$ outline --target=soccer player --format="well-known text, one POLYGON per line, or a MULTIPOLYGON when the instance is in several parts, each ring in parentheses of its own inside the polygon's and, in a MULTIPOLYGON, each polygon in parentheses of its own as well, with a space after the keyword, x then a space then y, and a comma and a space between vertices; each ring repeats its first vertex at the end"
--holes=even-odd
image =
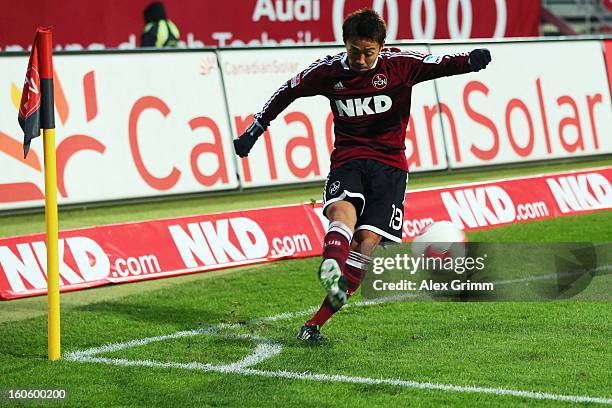
POLYGON ((255 120, 240 137, 234 140, 235 151, 241 157, 245 157, 273 119, 297 98, 316 95, 328 97, 333 114, 335 139, 330 168, 323 194, 323 212, 330 222, 323 244, 323 259, 318 272, 320 281, 327 293, 319 310, 299 331, 298 338, 309 343, 320 343, 323 339, 320 330, 327 320, 343 306, 360 285, 371 261, 372 254, 381 241, 401 242, 404 204, 408 165, 405 155, 405 134, 410 112, 412 86, 424 81, 446 76, 478 71, 486 67, 492 58, 488 49, 476 49, 470 52, 447 55, 426 55, 417 52, 383 48, 386 34, 385 21, 372 9, 361 9, 348 16, 343 23, 343 36, 346 52, 320 59, 282 85, 255 116, 255 120))

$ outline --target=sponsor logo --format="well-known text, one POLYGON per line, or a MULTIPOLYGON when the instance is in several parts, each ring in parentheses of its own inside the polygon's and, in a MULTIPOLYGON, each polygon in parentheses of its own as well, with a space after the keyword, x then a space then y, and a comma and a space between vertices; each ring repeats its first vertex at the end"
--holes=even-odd
POLYGON ((277 21, 281 22, 296 21, 319 21, 321 13, 320 0, 294 0, 278 1, 274 2, 270 0, 258 0, 253 10, 252 21, 257 22, 261 20, 277 21))
MULTIPOLYGON (((485 2, 470 0, 439 2, 432 0, 415 0, 410 2, 397 0, 374 0, 359 2, 364 6, 369 5, 381 15, 384 11, 387 24, 387 42, 391 43, 398 38, 398 29, 400 25, 404 26, 409 25, 411 29, 411 37, 401 37, 403 38, 426 39, 434 39, 437 28, 444 28, 440 22, 446 20, 449 34, 451 39, 461 39, 470 38, 474 24, 478 19, 465 16, 477 16, 484 4, 495 3, 496 14, 486 23, 487 31, 484 37, 504 37, 506 26, 513 21, 508 16, 507 6, 508 0, 497 0, 489 2, 485 2), (405 3, 411 11, 399 13, 405 3), (436 3, 444 3, 447 5, 442 7, 436 3), (442 13, 446 18, 442 19, 440 15, 442 13)), ((333 29, 335 40, 339 42, 343 42, 342 27, 345 16, 354 10, 354 3, 346 0, 334 0, 332 6, 332 13, 333 29)))
POLYGON ((268 240, 263 230, 256 221, 246 217, 240 217, 229 219, 221 219, 214 221, 207 221, 190 223, 185 226, 180 224, 170 225, 168 229, 186 268, 194 268, 204 265, 208 266, 253 259, 263 258, 269 253, 269 247, 268 240), (231 236, 235 236, 237 240, 230 239, 231 236))
POLYGON ((512 221, 516 218, 515 205, 508 193, 502 187, 496 186, 488 186, 484 187, 460 189, 451 192, 441 192, 441 198, 447 210, 452 222, 456 225, 462 225, 472 228, 482 227, 507 223, 512 221))
POLYGON ((334 85, 333 89, 336 90, 341 90, 345 89, 344 84, 343 86, 342 82, 338 82, 334 85))
POLYGON ((301 73, 299 73, 291 79, 291 88, 295 88, 296 86, 300 84, 301 80, 301 73))
POLYGON ((551 214, 545 201, 538 201, 515 203, 503 187, 495 185, 481 187, 461 189, 450 192, 441 192, 441 199, 454 225, 461 225, 471 228, 477 228, 542 218, 548 218, 551 214))
POLYGON ((372 81, 372 85, 377 89, 384 89, 387 85, 387 77, 383 74, 377 74, 373 77, 372 81))
MULTIPOLYGON (((95 240, 84 236, 76 236, 58 240, 58 245, 60 285, 64 286, 89 282, 93 282, 107 278, 111 268, 109 257, 95 240)), ((47 264, 47 249, 44 241, 17 244, 15 247, 0 246, 0 272, 3 272, 11 290, 17 293, 43 289, 47 288, 46 270, 40 267, 47 264)))
POLYGON ((429 55, 423 59, 424 64, 425 63, 434 64, 438 64, 442 61, 443 57, 444 56, 438 55, 429 55))
POLYGON ((392 99, 386 95, 377 95, 372 97, 348 99, 344 101, 340 100, 336 100, 335 103, 339 116, 347 116, 351 117, 376 114, 385 112, 392 108, 392 99))
POLYGON ((612 186, 606 177, 597 173, 587 173, 589 174, 573 175, 546 179, 547 183, 562 213, 570 213, 576 211, 580 211, 607 208, 612 208, 612 186))
MULTIPOLYGON (((25 207, 36 205, 41 205, 44 195, 37 183, 29 182, 29 177, 14 180, 4 177, 0 182, 1 200, 0 205, 3 209, 25 207), (13 193, 3 193, 9 191, 13 193)), ((10 86, 14 91, 10 93, 13 106, 19 111, 20 118, 25 119, 39 109, 41 102, 41 79, 35 66, 29 66, 27 71, 22 94, 19 94, 17 85, 11 81, 10 86)), ((57 156, 57 169, 64 168, 66 164, 82 151, 92 151, 104 155, 107 146, 102 142, 103 138, 96 138, 92 136, 84 128, 79 131, 79 137, 67 137, 58 144, 58 149, 64 150, 71 153, 57 156)), ((2 128, 7 121, 0 123, 0 156, 7 156, 18 161, 20 166, 28 168, 27 172, 14 173, 24 175, 33 170, 42 173, 41 159, 37 153, 37 149, 31 149, 28 155, 28 160, 23 161, 23 151, 9 148, 11 139, 18 138, 10 135, 10 131, 2 128)), ((98 116, 97 106, 100 103, 96 97, 95 69, 82 76, 82 97, 86 102, 86 122, 91 122, 98 116)), ((73 120, 77 117, 73 114, 69 115, 71 107, 70 100, 63 99, 63 103, 55 105, 56 113, 64 125, 76 126, 73 120)), ((58 191, 63 199, 73 200, 77 189, 70 188, 70 184, 66 178, 68 172, 58 171, 58 191)), ((54 88, 57 95, 72 95, 67 88, 63 88, 58 79, 58 72, 54 72, 55 79, 54 88)), ((88 201, 82 196, 80 201, 88 201)), ((13 171, 9 168, 9 174, 13 171)))
POLYGON ((332 183, 329 189, 330 195, 334 195, 338 193, 340 186, 340 182, 338 181, 336 181, 332 183))

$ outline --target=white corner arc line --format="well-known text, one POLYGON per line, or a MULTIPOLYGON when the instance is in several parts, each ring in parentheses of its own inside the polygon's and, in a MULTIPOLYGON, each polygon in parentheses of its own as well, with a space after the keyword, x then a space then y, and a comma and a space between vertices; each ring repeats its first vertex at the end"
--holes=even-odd
POLYGON ((142 365, 160 367, 174 367, 178 368, 211 370, 223 372, 232 372, 252 366, 281 353, 283 347, 277 342, 251 335, 243 334, 222 334, 212 330, 203 329, 203 330, 182 331, 169 335, 158 336, 134 340, 122 343, 116 343, 81 351, 66 353, 64 357, 67 361, 90 362, 103 362, 108 364, 121 365, 142 365), (197 336, 198 335, 208 335, 227 338, 244 339, 254 341, 257 345, 253 352, 242 359, 229 364, 215 365, 207 363, 194 362, 190 363, 162 362, 150 360, 132 360, 96 357, 98 354, 119 351, 124 349, 172 339, 197 336))
MULTIPOLYGON (((578 403, 595 403, 612 405, 612 398, 557 394, 534 391, 526 391, 513 389, 454 385, 396 379, 376 378, 330 374, 321 374, 306 372, 295 372, 283 370, 274 371, 253 369, 249 367, 280 354, 283 348, 280 344, 271 340, 245 334, 219 334, 217 329, 234 329, 246 326, 242 324, 220 324, 206 329, 199 329, 188 331, 181 331, 170 334, 109 344, 80 351, 66 353, 64 357, 67 361, 98 363, 122 366, 138 366, 158 368, 173 368, 245 375, 253 375, 276 378, 375 385, 386 385, 417 389, 437 390, 453 392, 489 394, 544 400, 564 401, 578 403), (195 362, 185 363, 98 357, 97 354, 112 352, 166 340, 195 336, 208 335, 251 340, 258 344, 253 352, 240 360, 229 364, 215 365, 208 363, 195 362)), ((279 313, 281 314, 249 320, 245 325, 250 325, 295 318, 313 313, 317 308, 311 307, 300 311, 279 313)), ((418 294, 407 294, 357 302, 352 305, 362 307, 403 300, 410 297, 423 296, 418 294)))

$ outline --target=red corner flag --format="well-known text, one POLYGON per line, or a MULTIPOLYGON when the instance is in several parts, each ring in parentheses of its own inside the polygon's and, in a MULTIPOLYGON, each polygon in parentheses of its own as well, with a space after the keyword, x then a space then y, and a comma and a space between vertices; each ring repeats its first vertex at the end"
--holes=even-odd
POLYGON ((31 140, 40 135, 41 129, 51 129, 55 128, 54 119, 53 74, 52 57, 52 27, 39 27, 34 38, 21 99, 18 117, 19 123, 24 132, 24 159, 29 150, 31 140))

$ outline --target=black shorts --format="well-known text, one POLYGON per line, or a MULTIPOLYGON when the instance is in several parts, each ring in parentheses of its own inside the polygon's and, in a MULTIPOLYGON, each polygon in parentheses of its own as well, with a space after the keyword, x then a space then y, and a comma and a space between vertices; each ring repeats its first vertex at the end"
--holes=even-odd
POLYGON ((403 214, 407 175, 405 171, 371 159, 356 159, 348 162, 330 172, 327 178, 323 195, 323 214, 329 204, 343 200, 351 202, 357 210, 357 220, 355 231, 364 229, 372 231, 382 236, 384 241, 401 242, 402 236, 403 214))

